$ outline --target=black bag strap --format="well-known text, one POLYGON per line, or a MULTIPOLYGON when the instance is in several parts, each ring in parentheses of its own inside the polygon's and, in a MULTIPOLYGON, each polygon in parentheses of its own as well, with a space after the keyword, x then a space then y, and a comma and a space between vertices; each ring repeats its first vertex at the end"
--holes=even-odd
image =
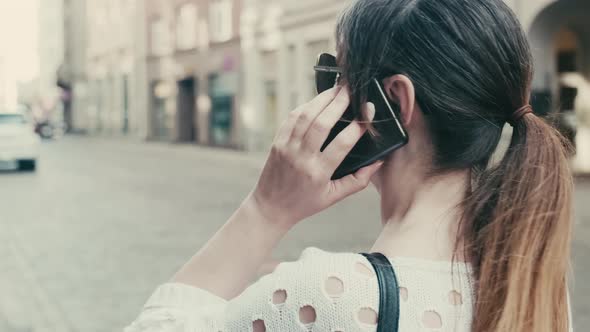
POLYGON ((371 254, 362 254, 372 265, 376 273, 380 293, 379 300, 380 300, 377 332, 398 332, 399 326, 400 307, 399 300, 399 291, 397 278, 393 267, 388 259, 383 254, 377 253, 371 254))

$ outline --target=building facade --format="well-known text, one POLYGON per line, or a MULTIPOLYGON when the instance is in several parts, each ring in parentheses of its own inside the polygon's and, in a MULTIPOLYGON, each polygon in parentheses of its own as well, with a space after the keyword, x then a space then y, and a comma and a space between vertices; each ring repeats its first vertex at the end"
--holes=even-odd
MULTIPOLYGON (((280 1, 252 0, 246 2, 242 33, 244 42, 243 57, 247 63, 246 74, 245 117, 255 136, 268 140, 268 135, 260 135, 265 131, 256 123, 266 123, 266 128, 273 129, 284 119, 287 112, 315 95, 313 66, 318 54, 325 51, 335 52, 335 23, 340 12, 348 2, 339 0, 320 0, 280 1)), ((506 0, 507 4, 516 12, 529 36, 534 55, 536 70, 533 83, 532 102, 537 113, 545 115, 558 110, 562 122, 577 123, 578 133, 576 140, 578 149, 577 168, 590 167, 590 138, 588 132, 590 124, 590 21, 587 14, 590 10, 590 2, 583 0, 506 0)), ((265 146, 255 142, 253 146, 265 146)))
MULTIPOLYGON (((78 0, 48 0, 41 2, 41 75, 39 83, 47 95, 51 89, 55 93, 56 77, 66 92, 71 88, 72 112, 64 111, 73 127, 85 127, 91 132, 113 135, 128 134, 148 139, 175 142, 193 142, 204 145, 261 150, 268 148, 279 125, 290 110, 315 96, 313 65, 319 53, 335 51, 334 29, 338 15, 348 2, 340 0, 115 0, 96 1, 78 0), (55 76, 56 69, 61 63, 60 77, 55 76), (55 24, 58 19, 65 20, 63 25, 55 24)), ((535 58, 536 72, 534 77, 532 102, 538 114, 557 114, 561 124, 577 128, 578 165, 590 165, 590 50, 590 22, 584 14, 590 12, 590 2, 583 0, 505 0, 517 14, 529 36, 535 58)))
POLYGON ((338 15, 348 2, 339 0, 306 0, 294 1, 248 0, 245 5, 242 24, 243 60, 245 64, 246 81, 244 102, 242 111, 248 128, 250 149, 264 149, 271 145, 274 133, 289 111, 315 96, 314 65, 318 55, 323 52, 334 52, 336 47, 334 35, 335 25, 338 15))
POLYGON ((87 1, 86 6, 87 29, 86 38, 86 81, 83 96, 85 100, 86 107, 77 111, 84 112, 87 119, 89 132, 114 136, 123 135, 146 136, 148 123, 144 100, 145 94, 141 92, 145 87, 140 58, 143 49, 142 42, 144 36, 137 24, 138 10, 142 10, 142 1, 132 0, 110 0, 106 1, 87 1))
POLYGON ((64 46, 63 61, 57 71, 57 86, 62 89, 61 98, 63 109, 63 116, 66 127, 69 132, 84 132, 88 126, 85 109, 87 105, 86 94, 86 6, 86 0, 63 0, 63 34, 64 46))
POLYGON ((46 112, 61 113, 61 90, 57 87, 58 71, 64 60, 64 49, 65 45, 64 34, 64 5, 63 0, 48 0, 39 2, 39 32, 38 36, 39 44, 39 60, 38 96, 40 107, 46 112))
POLYGON ((199 144, 226 147, 243 148, 242 131, 243 127, 240 109, 242 85, 241 59, 239 31, 242 0, 146 0, 145 22, 147 33, 147 73, 149 109, 149 123, 148 137, 155 140, 182 142, 195 142, 199 144))
POLYGON ((297 83, 292 77, 286 77, 281 70, 287 71, 288 67, 293 70, 298 67, 297 63, 280 62, 283 50, 282 46, 286 44, 281 27, 281 20, 283 16, 283 6, 280 1, 264 0, 246 0, 244 4, 241 26, 242 58, 244 77, 244 90, 241 108, 245 131, 245 147, 250 150, 262 150, 269 147, 282 117, 280 110, 286 111, 286 105, 279 105, 279 95, 282 87, 287 87, 297 83))

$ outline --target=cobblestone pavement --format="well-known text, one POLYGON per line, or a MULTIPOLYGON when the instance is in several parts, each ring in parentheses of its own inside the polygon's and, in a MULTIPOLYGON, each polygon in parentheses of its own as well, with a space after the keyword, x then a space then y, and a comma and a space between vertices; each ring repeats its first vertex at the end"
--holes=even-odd
MULTIPOLYGON (((0 173, 0 295, 0 332, 70 332, 77 331, 92 332, 117 331, 134 319, 146 299, 157 285, 167 280, 204 242, 223 223, 254 183, 262 162, 262 157, 229 151, 173 145, 84 138, 80 137, 45 143, 37 174, 0 173)), ((378 206, 375 193, 367 191, 297 227, 276 250, 276 257, 281 260, 295 259, 304 247, 317 246, 328 250, 365 251, 379 229, 378 206)), ((576 233, 573 296, 576 326, 590 326, 590 262, 590 181, 580 181, 577 188, 578 223, 576 233)))

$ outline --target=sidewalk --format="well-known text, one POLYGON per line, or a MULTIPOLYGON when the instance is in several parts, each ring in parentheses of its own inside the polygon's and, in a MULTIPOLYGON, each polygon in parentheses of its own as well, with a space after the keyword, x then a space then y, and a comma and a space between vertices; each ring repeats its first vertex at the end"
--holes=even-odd
MULTIPOLYGON (((0 188, 0 198, 4 203, 0 221, 4 231, 0 235, 0 293, 0 332, 90 332, 119 331, 133 320, 155 287, 165 281, 216 232, 254 186, 265 155, 185 145, 135 142, 125 139, 67 138, 42 145, 42 157, 37 174, 5 173, 0 188), (32 209, 27 202, 35 202, 32 209)), ((312 246, 339 252, 362 252, 371 246, 381 227, 378 197, 374 190, 368 190, 300 225, 284 239, 274 252, 274 258, 283 261, 296 259, 304 248, 312 246)), ((572 299, 575 321, 579 327, 590 326, 590 289, 583 281, 590 278, 590 210, 587 200, 590 194, 590 180, 577 182, 575 200, 577 224, 573 249, 575 279, 578 283, 573 284, 572 299)))
POLYGON ((185 156, 188 158, 197 158, 201 160, 210 157, 216 160, 227 161, 233 163, 262 168, 269 152, 265 151, 249 151, 227 148, 202 145, 192 142, 183 143, 175 142, 151 140, 147 140, 131 136, 82 135, 74 135, 61 138, 61 140, 72 141, 83 141, 88 144, 105 145, 109 145, 111 148, 123 151, 130 150, 148 152, 160 152, 164 153, 173 152, 178 156, 185 156))
MULTIPOLYGON (((216 159, 228 160, 228 162, 242 164, 261 168, 263 165, 268 153, 267 151, 248 151, 199 145, 195 143, 180 143, 144 140, 133 137, 117 136, 118 137, 83 135, 73 136, 77 140, 86 140, 90 143, 101 143, 110 144, 120 142, 125 144, 126 148, 134 148, 146 150, 173 151, 189 156, 214 154, 216 159)), ((575 178, 586 178, 590 179, 590 130, 586 132, 582 130, 578 135, 578 141, 588 142, 585 147, 581 148, 579 143, 576 157, 571 161, 571 165, 575 178)), ((62 138, 62 139, 71 140, 72 136, 62 138)), ((509 138, 505 137, 506 143, 509 138)))

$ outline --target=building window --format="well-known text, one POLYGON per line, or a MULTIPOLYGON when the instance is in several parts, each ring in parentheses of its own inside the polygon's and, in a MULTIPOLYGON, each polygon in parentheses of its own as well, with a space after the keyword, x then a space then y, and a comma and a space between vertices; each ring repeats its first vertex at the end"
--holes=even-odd
POLYGON ((152 55, 160 56, 166 54, 169 48, 170 35, 168 30, 166 24, 165 20, 161 18, 157 18, 151 21, 150 27, 151 51, 152 55))
POLYGON ((278 123, 278 107, 277 90, 278 82, 277 84, 278 52, 276 51, 272 51, 270 52, 262 52, 261 57, 262 63, 264 63, 264 67, 262 72, 263 76, 264 86, 265 104, 266 116, 265 121, 269 136, 268 138, 272 139, 274 137, 278 123))
POLYGON ((183 50, 187 50, 195 48, 197 44, 197 6, 192 3, 186 3, 180 7, 177 13, 176 38, 176 43, 177 49, 183 50))
POLYGON ((215 0, 210 3, 210 31, 211 41, 216 42, 221 42, 229 40, 232 38, 233 22, 232 0, 215 0))
POLYGON ((87 14, 90 18, 91 25, 89 27, 89 52, 92 56, 97 55, 103 51, 104 47, 107 43, 106 38, 108 29, 107 18, 107 10, 104 3, 92 3, 88 8, 87 14))
POLYGON ((206 19, 202 19, 198 21, 198 48, 203 51, 203 50, 207 50, 209 46, 209 39, 210 41, 208 30, 208 24, 206 19))

